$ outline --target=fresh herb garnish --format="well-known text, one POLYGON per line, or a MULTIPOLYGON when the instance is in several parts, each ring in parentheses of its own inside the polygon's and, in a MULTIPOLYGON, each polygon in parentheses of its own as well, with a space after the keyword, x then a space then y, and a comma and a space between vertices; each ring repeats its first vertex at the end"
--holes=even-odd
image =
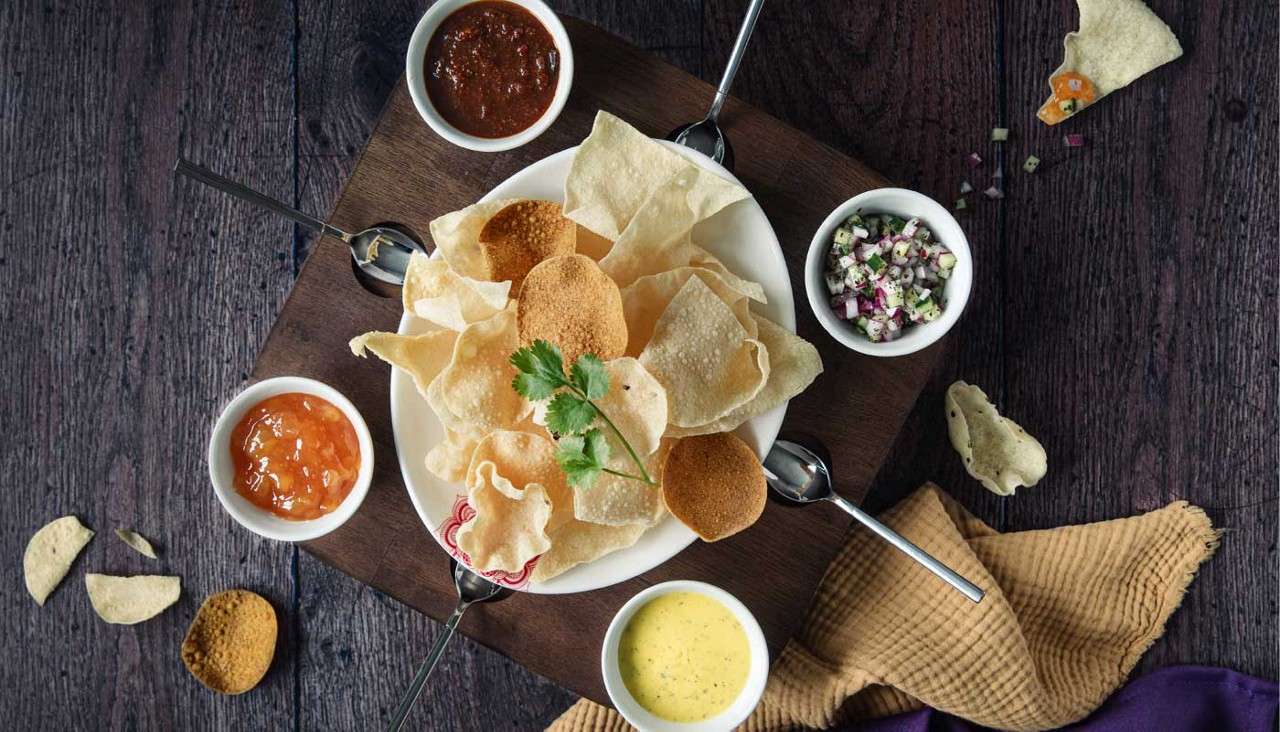
POLYGON ((652 485, 657 485, 632 447, 610 419, 594 402, 609 393, 610 381, 603 362, 595 355, 585 354, 577 358, 566 375, 561 351, 554 345, 542 340, 535 340, 531 346, 519 349, 511 355, 510 362, 519 372, 511 384, 518 394, 531 401, 550 400, 546 414, 546 427, 559 437, 556 458, 569 483, 577 487, 590 487, 602 472, 652 485), (638 476, 606 467, 610 452, 609 443, 599 428, 592 427, 598 418, 615 435, 639 470, 638 476))

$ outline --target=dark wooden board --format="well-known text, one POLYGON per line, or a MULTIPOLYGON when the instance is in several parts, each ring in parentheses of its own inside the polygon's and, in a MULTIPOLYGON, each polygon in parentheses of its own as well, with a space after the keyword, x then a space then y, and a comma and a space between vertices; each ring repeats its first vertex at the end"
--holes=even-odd
MULTIPOLYGON (((395 328, 400 303, 366 293, 352 276, 349 254, 339 241, 325 239, 312 252, 252 372, 255 379, 284 374, 308 375, 337 386, 355 402, 370 423, 380 454, 374 486, 357 516, 335 533, 307 545, 307 550, 355 577, 435 617, 445 616, 455 600, 443 557, 410 505, 398 471, 388 411, 388 371, 381 363, 352 359, 344 344, 365 330, 395 328)), ((827 370, 790 408, 784 429, 818 432, 831 451, 842 491, 857 501, 873 479, 895 433, 928 376, 936 349, 893 361, 853 355, 825 336, 803 300, 803 261, 812 232, 835 204, 884 182, 859 164, 736 101, 725 110, 742 162, 736 171, 769 215, 785 251, 797 299, 799 331, 821 348, 827 370), (867 434, 866 420, 883 426, 880 434, 867 434), (862 414, 859 420, 831 419, 842 414, 862 414)), ((425 235, 430 219, 466 205, 521 167, 582 140, 598 108, 612 111, 658 137, 712 92, 707 85, 581 21, 567 23, 577 57, 591 60, 579 66, 569 104, 553 128, 528 147, 506 156, 486 156, 455 148, 434 135, 415 112, 404 84, 397 85, 329 220, 351 230, 393 220, 425 235), (658 108, 645 101, 659 94, 669 103, 658 108)), ((848 521, 826 508, 804 511, 773 506, 755 527, 732 540, 709 545, 698 543, 650 574, 605 590, 564 597, 515 596, 504 603, 481 608, 463 622, 462 631, 574 691, 605 700, 597 662, 599 638, 615 610, 642 586, 667 579, 696 577, 728 588, 755 612, 776 650, 793 632, 848 521)))
MULTIPOLYGON (((176 149, 317 213, 331 208, 403 67, 405 44, 427 0, 222 3, 150 2, 79 4, 18 0, 0 5, 0 261, 5 391, 0 465, 5 476, 3 554, 9 558, 0 679, 0 713, 23 729, 347 729, 379 726, 441 626, 304 552, 256 539, 222 517, 203 476, 203 442, 210 420, 241 384, 290 285, 290 247, 305 251, 310 235, 206 190, 169 181, 176 149), (233 585, 254 587, 277 604, 286 639, 262 688, 235 699, 213 698, 187 676, 172 654, 202 594, 233 585), (82 598, 83 571, 158 571, 182 574, 187 598, 164 618, 134 627, 103 626, 82 598), (103 531, 44 610, 35 608, 21 589, 17 559, 31 530, 69 510, 103 531), (111 545, 115 522, 155 532, 170 563, 156 566, 111 545), (42 268, 26 253, 35 240, 90 263, 82 268, 42 268)), ((1228 530, 1218 556, 1203 569, 1143 667, 1205 662, 1276 679, 1277 374, 1275 317, 1217 309, 1162 321, 1164 368, 1169 399, 1134 399, 1131 385, 1112 389, 1113 373, 1132 369, 1141 333, 1117 347, 1068 319, 1028 339, 1021 320, 1045 303, 1044 270, 1089 289, 1093 260, 1074 254, 1103 236, 1096 221, 1120 202, 1140 217, 1175 205, 1204 219, 1174 226, 1168 245, 1179 261, 1204 255, 1219 214, 1248 214, 1241 258, 1217 275, 1239 276, 1247 259, 1275 250, 1276 145, 1276 6, 1232 0, 1152 1, 1185 43, 1187 56, 1076 119, 1096 142, 1123 141, 1132 153, 1099 155, 1030 206, 1019 183, 1004 203, 976 206, 960 220, 982 265, 973 299, 865 502, 871 508, 889 504, 926 478, 934 478, 990 522, 1018 530, 1125 515, 1172 496, 1194 496, 1228 530), (956 376, 981 384, 1075 467, 1012 499, 995 499, 962 473, 938 421, 942 389, 956 376), (1127 465, 1141 429, 1162 452, 1159 469, 1127 465), (1100 392, 1119 405, 1093 404, 1067 421, 1039 401, 1097 400, 1100 392), (1077 221, 1050 211, 1062 194, 1096 215, 1077 221), (1126 191, 1106 182, 1120 176, 1142 181, 1126 191), (1087 368, 1056 367, 1069 354, 1087 368)), ((889 179, 947 201, 966 170, 963 155, 992 149, 985 136, 1002 109, 1015 132, 1005 170, 1012 175, 1033 138, 1037 154, 1057 151, 1055 134, 1039 137, 1030 115, 1075 16, 1074 3, 769 0, 735 86, 735 95, 869 164, 889 179)), ((415 720, 421 729, 535 729, 556 716, 573 695, 496 653, 460 637, 423 695, 415 720)), ((586 18, 713 84, 720 73, 746 0, 554 1, 556 8, 586 18)), ((1276 294, 1275 258, 1240 283, 1247 301, 1276 294)), ((1204 299, 1218 284, 1194 267, 1172 277, 1183 297, 1204 299)), ((704 99, 680 112, 700 115, 704 99)))

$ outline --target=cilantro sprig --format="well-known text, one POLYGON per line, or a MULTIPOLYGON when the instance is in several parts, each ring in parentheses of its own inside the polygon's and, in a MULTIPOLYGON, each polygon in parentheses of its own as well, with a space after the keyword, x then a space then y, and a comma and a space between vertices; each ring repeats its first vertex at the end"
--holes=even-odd
POLYGON ((608 394, 611 381, 603 362, 596 355, 588 354, 577 357, 566 376, 561 350, 545 340, 535 340, 532 345, 518 350, 511 355, 510 362, 519 372, 512 382, 513 390, 530 401, 549 401, 546 414, 546 427, 559 436, 556 458, 569 483, 577 487, 590 487, 602 473, 656 485, 630 443, 595 402, 608 394), (610 446, 602 430, 593 426, 597 419, 605 425, 625 448, 640 473, 636 475, 608 468, 610 446))

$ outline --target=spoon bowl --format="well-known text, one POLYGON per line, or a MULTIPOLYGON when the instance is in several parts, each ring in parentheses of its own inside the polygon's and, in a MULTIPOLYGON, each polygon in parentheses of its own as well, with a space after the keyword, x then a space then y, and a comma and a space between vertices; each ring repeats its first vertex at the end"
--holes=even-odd
POLYGON ((366 275, 381 282, 402 287, 412 253, 416 251, 426 254, 426 249, 412 237, 396 228, 389 226, 375 226, 355 234, 348 243, 355 263, 366 275))
POLYGON ((908 540, 835 492, 831 473, 825 462, 816 452, 796 443, 777 439, 764 460, 764 470, 767 483, 775 494, 788 501, 800 504, 828 501, 836 504, 865 526, 959 591, 975 603, 980 602, 985 595, 984 591, 908 540))
POLYGON ((698 122, 687 124, 677 128, 667 135, 666 139, 679 145, 690 148, 706 155, 727 169, 732 171, 734 167, 734 157, 731 145, 715 120, 708 117, 698 122))

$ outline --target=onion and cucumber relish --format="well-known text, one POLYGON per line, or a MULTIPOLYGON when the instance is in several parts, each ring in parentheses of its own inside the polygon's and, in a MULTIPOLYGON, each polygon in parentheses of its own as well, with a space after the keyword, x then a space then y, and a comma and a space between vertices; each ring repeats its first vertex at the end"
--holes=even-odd
POLYGON ((947 247, 933 239, 932 232, 917 218, 904 219, 892 214, 856 214, 851 216, 835 230, 824 273, 832 308, 836 316, 851 323, 872 342, 896 341, 910 327, 936 320, 943 310, 942 291, 956 264, 956 257, 947 247))

